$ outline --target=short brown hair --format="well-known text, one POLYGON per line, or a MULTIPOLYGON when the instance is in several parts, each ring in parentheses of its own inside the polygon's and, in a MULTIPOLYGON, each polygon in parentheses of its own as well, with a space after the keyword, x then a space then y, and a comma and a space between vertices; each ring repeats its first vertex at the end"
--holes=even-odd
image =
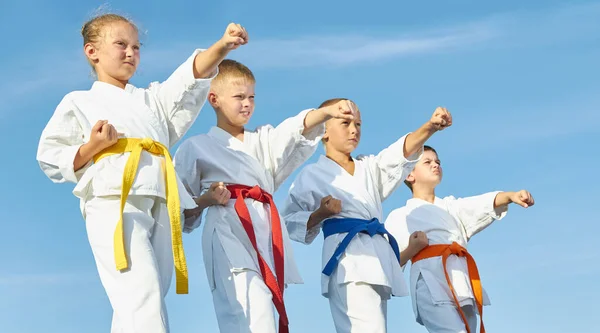
MULTIPOLYGON (((423 152, 427 151, 431 151, 435 153, 437 156, 437 151, 433 148, 431 146, 425 145, 423 147, 423 152)), ((406 180, 404 180, 405 185, 411 190, 411 192, 413 191, 412 186, 412 184, 406 180)))
POLYGON ((248 67, 237 61, 229 59, 225 59, 219 64, 218 68, 219 72, 217 76, 213 79, 211 84, 214 86, 217 86, 231 79, 243 79, 255 84, 255 78, 252 72, 248 67))

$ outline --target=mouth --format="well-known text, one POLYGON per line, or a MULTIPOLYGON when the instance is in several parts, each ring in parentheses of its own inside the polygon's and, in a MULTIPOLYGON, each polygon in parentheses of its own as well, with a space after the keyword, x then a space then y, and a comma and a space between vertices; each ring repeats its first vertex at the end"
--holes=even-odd
POLYGON ((240 112, 240 114, 241 116, 246 118, 250 117, 251 113, 250 111, 244 111, 240 112))
POLYGON ((348 140, 355 143, 358 143, 358 139, 354 138, 348 140))
POLYGON ((439 175, 440 173, 440 171, 439 170, 435 170, 434 169, 433 174, 439 175))
POLYGON ((130 62, 129 62, 125 62, 123 63, 134 67, 136 66, 132 63, 130 62))

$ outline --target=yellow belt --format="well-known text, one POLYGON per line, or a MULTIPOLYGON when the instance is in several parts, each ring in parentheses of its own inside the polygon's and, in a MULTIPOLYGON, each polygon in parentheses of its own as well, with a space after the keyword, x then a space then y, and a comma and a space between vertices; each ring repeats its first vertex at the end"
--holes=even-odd
POLYGON ((166 161, 166 190, 167 204, 171 227, 172 246, 176 276, 176 292, 179 294, 188 294, 188 273, 182 241, 180 201, 175 171, 172 160, 167 147, 149 138, 141 139, 126 138, 119 139, 117 143, 105 149, 93 157, 95 163, 101 159, 110 155, 121 154, 127 152, 131 152, 124 169, 122 185, 120 216, 114 235, 114 245, 116 268, 119 270, 128 269, 128 263, 124 244, 123 223, 123 211, 130 190, 133 184, 138 168, 142 150, 144 150, 155 155, 164 156, 166 161))

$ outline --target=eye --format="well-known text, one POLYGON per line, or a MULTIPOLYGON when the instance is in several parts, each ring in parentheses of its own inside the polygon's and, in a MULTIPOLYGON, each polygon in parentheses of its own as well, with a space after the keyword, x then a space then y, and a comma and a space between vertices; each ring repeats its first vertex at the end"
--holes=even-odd
POLYGON ((133 49, 137 51, 140 50, 140 45, 136 45, 132 47, 134 48, 133 49))
POLYGON ((255 98, 255 96, 253 95, 249 97, 249 99, 254 100, 255 98))
POLYGON ((343 121, 342 124, 347 126, 348 124, 349 126, 349 122, 347 121, 343 121))
POLYGON ((358 127, 361 127, 361 123, 356 123, 354 124, 358 127))

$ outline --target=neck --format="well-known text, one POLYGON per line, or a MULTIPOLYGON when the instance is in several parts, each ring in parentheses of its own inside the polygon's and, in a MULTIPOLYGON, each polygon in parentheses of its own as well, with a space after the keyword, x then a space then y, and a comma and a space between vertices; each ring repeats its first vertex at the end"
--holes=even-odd
POLYGON ((347 171, 348 173, 353 174, 354 172, 354 162, 350 154, 330 149, 326 149, 326 157, 327 157, 335 162, 347 171))
POLYGON ((225 121, 220 119, 217 119, 217 126, 227 132, 234 137, 241 141, 243 141, 244 135, 244 127, 242 126, 236 126, 232 125, 225 121))
POLYGON ((112 77, 98 73, 98 81, 99 81, 113 85, 118 87, 122 89, 124 89, 128 82, 129 81, 124 81, 116 79, 112 77))
POLYGON ((413 185, 413 198, 416 198, 421 199, 428 202, 433 203, 435 199, 435 188, 428 188, 414 187, 413 185))

